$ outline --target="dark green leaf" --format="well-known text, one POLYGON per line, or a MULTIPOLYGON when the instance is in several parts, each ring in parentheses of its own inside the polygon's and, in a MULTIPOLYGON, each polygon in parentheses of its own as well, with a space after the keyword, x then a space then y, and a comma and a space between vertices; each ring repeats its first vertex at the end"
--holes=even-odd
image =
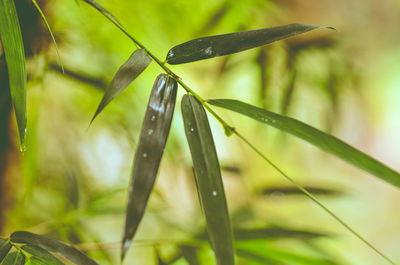
POLYGON ((122 252, 121 254, 122 260, 131 243, 133 237, 143 216, 150 194, 153 188, 170 129, 171 123, 176 101, 177 85, 175 79, 164 74, 160 74, 157 78, 153 86, 149 100, 143 124, 138 147, 136 151, 130 186, 129 197, 127 208, 125 226, 125 230, 122 242, 122 252))
POLYGON ((109 12, 102 6, 97 2, 93 0, 82 0, 92 6, 105 16, 109 18, 109 19, 113 21, 117 24, 122 27, 121 23, 109 12))
POLYGON ((235 100, 223 99, 219 100, 209 100, 208 103, 220 107, 237 112, 286 132, 302 139, 316 146, 325 151, 330 153, 359 168, 364 170, 389 183, 398 187, 400 187, 400 174, 382 163, 333 136, 323 132, 295 119, 284 116, 235 100))
POLYGON ((92 122, 100 112, 132 82, 145 70, 152 60, 144 49, 139 49, 134 51, 127 61, 120 67, 106 91, 91 121, 92 122))
POLYGON ((235 240, 246 240, 267 239, 290 238, 299 238, 310 239, 314 238, 327 236, 328 235, 316 232, 309 231, 299 230, 288 229, 279 227, 266 227, 268 228, 248 229, 234 229, 235 240))
POLYGON ((78 265, 98 265, 98 263, 93 260, 86 255, 70 245, 54 239, 44 236, 39 235, 24 231, 19 231, 13 233, 10 238, 11 241, 17 243, 22 243, 34 245, 42 248, 48 251, 56 253, 62 256, 78 265))
POLYGON ((12 243, 11 245, 8 241, 1 238, 0 239, 0 262, 1 262, 10 250, 12 247, 12 243))
POLYGON ((2 263, 2 265, 24 265, 25 261, 25 257, 23 253, 20 251, 16 251, 8 254, 5 258, 2 263))
POLYGON ((26 73, 24 48, 18 18, 13 0, 0 0, 0 33, 6 59, 8 71, 10 91, 15 111, 18 126, 21 145, 21 149, 25 150, 25 139, 27 118, 26 103, 26 81, 27 77, 26 73))
POLYGON ((31 254, 41 261, 43 264, 50 265, 64 265, 64 263, 58 260, 56 257, 46 250, 40 247, 32 245, 25 245, 21 247, 23 250, 31 254))
POLYGON ((201 104, 192 96, 184 95, 181 105, 185 131, 191 153, 200 200, 205 214, 210 241, 215 254, 218 265, 230 265, 234 264, 234 257, 233 238, 223 184, 218 160, 212 135, 206 114, 201 104))
POLYGON ((182 254, 184 258, 188 263, 190 265, 200 265, 197 253, 197 249, 195 247, 187 245, 181 245, 180 248, 182 254))
POLYGON ((195 39, 181 44, 174 47, 168 52, 166 60, 170 64, 180 64, 231 54, 265 45, 273 42, 287 38, 322 27, 320 26, 303 24, 291 24, 282 26, 249 31, 212 36, 195 39))

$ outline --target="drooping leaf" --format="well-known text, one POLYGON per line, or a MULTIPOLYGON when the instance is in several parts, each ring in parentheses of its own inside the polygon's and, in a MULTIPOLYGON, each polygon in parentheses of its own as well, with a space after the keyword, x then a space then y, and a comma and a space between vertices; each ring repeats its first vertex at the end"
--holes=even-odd
POLYGON ((127 208, 124 234, 122 242, 122 247, 121 258, 123 259, 132 241, 134 235, 143 216, 149 197, 154 185, 160 163, 169 133, 176 100, 177 86, 176 80, 164 74, 160 74, 157 78, 152 89, 142 127, 139 143, 136 151, 131 179, 128 203, 127 208))
POLYGON ((237 249, 237 252, 238 256, 249 260, 253 260, 261 264, 274 265, 280 265, 285 264, 281 262, 274 260, 258 254, 250 252, 246 250, 241 249, 237 249))
POLYGON ((49 265, 63 265, 65 264, 56 258, 56 257, 46 250, 40 247, 28 244, 21 247, 23 250, 33 255, 34 256, 44 264, 49 265))
POLYGON ((17 121, 21 146, 21 150, 25 150, 25 140, 27 119, 26 102, 26 83, 27 77, 26 72, 24 48, 22 38, 21 31, 15 6, 13 0, 0 0, 0 34, 6 60, 8 70, 10 91, 17 121))
POLYGON ((322 26, 303 24, 290 24, 283 26, 233 33, 199 38, 183 43, 172 48, 168 53, 166 59, 169 64, 180 64, 231 54, 254 48, 287 38, 319 28, 322 26))
POLYGON ((0 239, 0 262, 2 261, 11 249, 12 248, 12 244, 8 242, 8 241, 1 238, 0 239))
POLYGON ((83 1, 92 6, 96 9, 106 17, 121 27, 122 27, 122 24, 109 12, 102 6, 97 2, 94 0, 83 0, 83 1))
POLYGON ((145 70, 152 60, 147 54, 144 49, 139 49, 134 51, 127 61, 120 67, 110 84, 105 93, 91 121, 92 122, 101 111, 115 98, 132 82, 145 70))
POLYGON ((83 253, 70 245, 54 239, 44 236, 35 234, 30 232, 22 231, 18 231, 13 233, 10 237, 10 241, 17 243, 22 243, 34 245, 44 249, 50 252, 53 252, 58 254, 73 262, 78 265, 98 265, 98 263, 93 260, 83 253))
POLYGON ((400 174, 382 163, 335 137, 329 134, 323 132, 302 122, 292 118, 284 116, 235 100, 223 99, 217 100, 209 100, 208 103, 215 106, 220 107, 239 113, 274 127, 282 131, 289 133, 306 141, 325 151, 330 153, 359 168, 374 175, 379 178, 395 186, 400 187, 400 174))
POLYGON ((2 263, 2 265, 24 265, 25 261, 25 257, 23 253, 20 251, 16 251, 9 253, 5 258, 2 263))
POLYGON ((185 95, 182 100, 181 106, 185 131, 193 162, 198 191, 203 210, 206 218, 207 226, 210 242, 215 254, 218 265, 234 265, 234 254, 233 239, 225 194, 218 160, 212 135, 206 114, 201 104, 193 96, 185 95))

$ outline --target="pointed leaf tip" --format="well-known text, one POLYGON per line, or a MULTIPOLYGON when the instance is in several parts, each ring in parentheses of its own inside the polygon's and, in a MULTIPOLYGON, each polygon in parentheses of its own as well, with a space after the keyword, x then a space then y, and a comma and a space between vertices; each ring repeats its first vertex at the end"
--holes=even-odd
POLYGON ((157 78, 153 86, 147 107, 142 127, 139 143, 136 151, 131 179, 129 195, 126 214, 125 227, 122 245, 121 258, 123 258, 136 232, 142 218, 144 214, 147 203, 155 182, 157 174, 169 133, 176 101, 177 87, 177 83, 175 79, 165 74, 160 74, 157 78))
POLYGON ((400 187, 400 173, 399 173, 368 155, 353 147, 339 139, 331 135, 326 133, 295 119, 265 110, 237 100, 223 99, 219 99, 217 100, 208 100, 207 102, 212 105, 230 110, 247 116, 258 121, 265 123, 280 130, 291 134, 306 141, 323 150, 334 155, 359 168, 374 175, 379 178, 395 186, 400 187))
POLYGON ((222 180, 220 167, 211 131, 205 111, 200 102, 192 96, 184 95, 181 104, 185 132, 192 158, 199 197, 205 216, 211 245, 214 251, 216 259, 218 265, 234 265, 234 260, 233 237, 225 194, 222 180))
POLYGON ((27 81, 24 49, 18 16, 16 10, 15 5, 13 0, 0 0, 0 33, 8 70, 10 92, 15 112, 18 127, 21 149, 24 149, 25 143, 27 119, 26 100, 26 79, 27 81))
POLYGON ((174 47, 168 52, 166 60, 170 64, 178 64, 187 63, 219 56, 227 55, 258 47, 277 41, 281 40, 322 27, 322 26, 303 24, 291 24, 282 26, 234 33, 198 38, 181 44, 174 47))
POLYGON ((134 51, 127 61, 120 67, 110 84, 108 88, 107 88, 101 101, 90 123, 91 124, 99 113, 114 99, 122 92, 126 89, 126 87, 138 77, 148 66, 152 60, 147 54, 146 50, 142 49, 139 49, 134 51))

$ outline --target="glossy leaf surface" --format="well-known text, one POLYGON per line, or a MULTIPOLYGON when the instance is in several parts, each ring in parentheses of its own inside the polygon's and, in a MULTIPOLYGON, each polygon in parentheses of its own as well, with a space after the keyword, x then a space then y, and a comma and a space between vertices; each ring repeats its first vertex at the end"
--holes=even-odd
POLYGON ((185 131, 193 162, 198 191, 203 210, 206 218, 207 226, 210 242, 215 254, 218 265, 234 265, 234 256, 233 237, 230 222, 225 194, 222 181, 220 167, 211 131, 206 114, 201 104, 192 96, 184 95, 181 105, 185 131))
POLYGON ((2 44, 4 51, 8 70, 10 91, 17 121, 22 151, 25 147, 25 139, 27 119, 26 100, 26 81, 27 77, 26 72, 24 47, 23 45, 21 31, 15 6, 13 0, 0 0, 0 33, 2 44))
POLYGON ((56 257, 46 250, 37 246, 31 245, 25 245, 21 247, 23 250, 31 254, 36 257, 36 259, 40 260, 43 264, 50 265, 63 265, 65 264, 56 258, 56 257))
POLYGON ((123 258, 131 243, 133 237, 143 216, 149 197, 154 185, 161 160, 169 133, 176 101, 177 87, 176 80, 164 74, 160 74, 157 78, 152 89, 142 127, 139 143, 136 151, 131 179, 127 209, 126 214, 125 228, 122 247, 122 258, 123 258))
POLYGON ((0 239, 0 263, 3 260, 10 250, 11 250, 12 246, 8 241, 1 238, 0 239))
POLYGON ((166 59, 169 64, 180 64, 231 54, 254 48, 310 31, 314 29, 321 28, 321 26, 304 24, 291 24, 283 26, 233 33, 199 38, 183 43, 172 48, 168 53, 166 59))
POLYGON ((306 141, 316 146, 325 151, 330 153, 359 168, 370 173, 383 180, 400 188, 400 174, 382 163, 335 137, 319 130, 295 119, 277 114, 248 104, 237 100, 220 99, 218 100, 209 100, 208 103, 215 106, 224 108, 247 116, 256 120, 267 124, 285 132, 289 133, 306 141))
POLYGON ((10 237, 10 241, 17 243, 22 243, 34 245, 44 249, 50 252, 53 252, 58 254, 73 262, 78 265, 98 265, 98 263, 93 260, 86 255, 70 245, 54 239, 47 237, 24 231, 19 231, 13 233, 10 237))
POLYGON ((134 51, 127 61, 121 66, 114 77, 109 86, 106 90, 104 95, 93 117, 91 123, 95 119, 98 114, 114 99, 132 82, 145 70, 152 60, 147 54, 144 49, 139 49, 134 51))
POLYGON ((25 261, 25 257, 23 253, 20 251, 16 251, 8 254, 5 258, 2 263, 2 265, 24 265, 25 261))

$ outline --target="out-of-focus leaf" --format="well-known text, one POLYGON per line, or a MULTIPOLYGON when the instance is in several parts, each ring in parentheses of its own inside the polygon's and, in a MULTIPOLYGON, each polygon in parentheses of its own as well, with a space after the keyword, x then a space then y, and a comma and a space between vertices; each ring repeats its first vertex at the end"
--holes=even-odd
POLYGON ((26 102, 26 81, 27 77, 26 72, 24 48, 22 38, 21 31, 15 6, 13 0, 0 0, 0 32, 2 44, 6 59, 8 71, 10 91, 17 121, 21 146, 21 150, 25 150, 25 140, 27 119, 26 102))
POLYGON ((46 250, 40 247, 32 245, 25 245, 21 247, 23 250, 33 255, 34 256, 44 264, 49 265, 63 265, 65 264, 56 258, 56 257, 46 250))
POLYGON ((139 49, 134 51, 127 61, 120 67, 110 84, 105 93, 91 121, 92 122, 101 111, 129 85, 133 81, 145 70, 152 60, 144 49, 139 49))
POLYGON ((201 104, 192 96, 184 95, 181 105, 185 131, 193 162, 198 191, 203 210, 205 214, 210 241, 215 254, 218 265, 234 265, 234 256, 233 239, 226 199, 218 160, 212 135, 206 114, 201 104))
POLYGON ((142 127, 139 143, 135 156, 133 169, 130 186, 129 197, 126 214, 125 230, 122 242, 122 250, 121 254, 122 260, 131 243, 133 237, 143 216, 149 197, 154 185, 160 163, 169 133, 176 100, 177 86, 176 80, 164 74, 160 74, 157 78, 153 86, 142 127))
POLYGON ((272 247, 264 243, 256 242, 244 242, 238 243, 237 249, 239 255, 243 255, 245 253, 250 256, 251 255, 254 257, 264 258, 276 262, 270 264, 282 264, 281 261, 285 264, 311 265, 331 265, 336 264, 329 260, 318 258, 301 254, 293 253, 293 252, 272 247))
MULTIPOLYGON (((295 187, 270 187, 262 190, 262 194, 267 195, 279 194, 290 195, 305 195, 302 191, 295 187)), ((325 188, 311 187, 304 186, 305 189, 311 193, 315 195, 338 196, 343 195, 342 191, 325 188)))
POLYGON ((229 9, 231 3, 228 1, 226 1, 222 6, 217 9, 204 26, 200 32, 200 34, 206 33, 215 28, 225 15, 229 9))
POLYGON ((268 228, 250 229, 234 229, 235 240, 246 240, 267 239, 290 238, 298 238, 309 239, 327 236, 329 236, 325 234, 316 232, 299 230, 288 229, 279 227, 266 227, 268 228))
POLYGON ((0 263, 8 253, 12 247, 12 243, 11 245, 8 241, 1 238, 0 239, 0 263))
POLYGON ((292 102, 294 91, 295 93, 296 74, 296 70, 292 70, 292 71, 290 74, 290 79, 289 83, 288 83, 283 96, 282 99, 281 111, 284 115, 288 113, 289 108, 292 102))
POLYGON ((25 257, 23 253, 20 251, 16 251, 9 253, 5 258, 2 263, 2 265, 24 265, 25 261, 25 257))
POLYGON ((268 258, 242 249, 237 249, 237 255, 241 257, 259 262, 260 264, 273 265, 279 265, 284 264, 284 263, 274 260, 268 258))
POLYGON ((306 141, 316 146, 325 151, 330 153, 359 168, 370 173, 383 180, 400 188, 400 174, 382 163, 333 136, 323 132, 317 129, 295 119, 277 114, 248 104, 237 100, 222 99, 220 100, 209 100, 208 103, 215 106, 224 108, 242 114, 259 121, 267 124, 285 132, 289 133, 306 141))
POLYGON ((190 265, 200 265, 198 257, 196 248, 188 245, 181 245, 180 248, 182 254, 184 258, 188 263, 190 265))
POLYGON ((93 260, 86 255, 70 245, 54 239, 44 236, 39 235, 24 231, 18 231, 13 233, 10 237, 10 241, 17 243, 22 243, 34 245, 42 248, 48 251, 56 253, 77 264, 78 265, 98 265, 98 263, 93 260))
POLYGON ((168 53, 166 59, 169 64, 180 64, 231 54, 265 45, 276 41, 284 39, 319 28, 322 26, 302 24, 291 24, 277 27, 226 34, 199 38, 183 43, 172 48, 168 53))

